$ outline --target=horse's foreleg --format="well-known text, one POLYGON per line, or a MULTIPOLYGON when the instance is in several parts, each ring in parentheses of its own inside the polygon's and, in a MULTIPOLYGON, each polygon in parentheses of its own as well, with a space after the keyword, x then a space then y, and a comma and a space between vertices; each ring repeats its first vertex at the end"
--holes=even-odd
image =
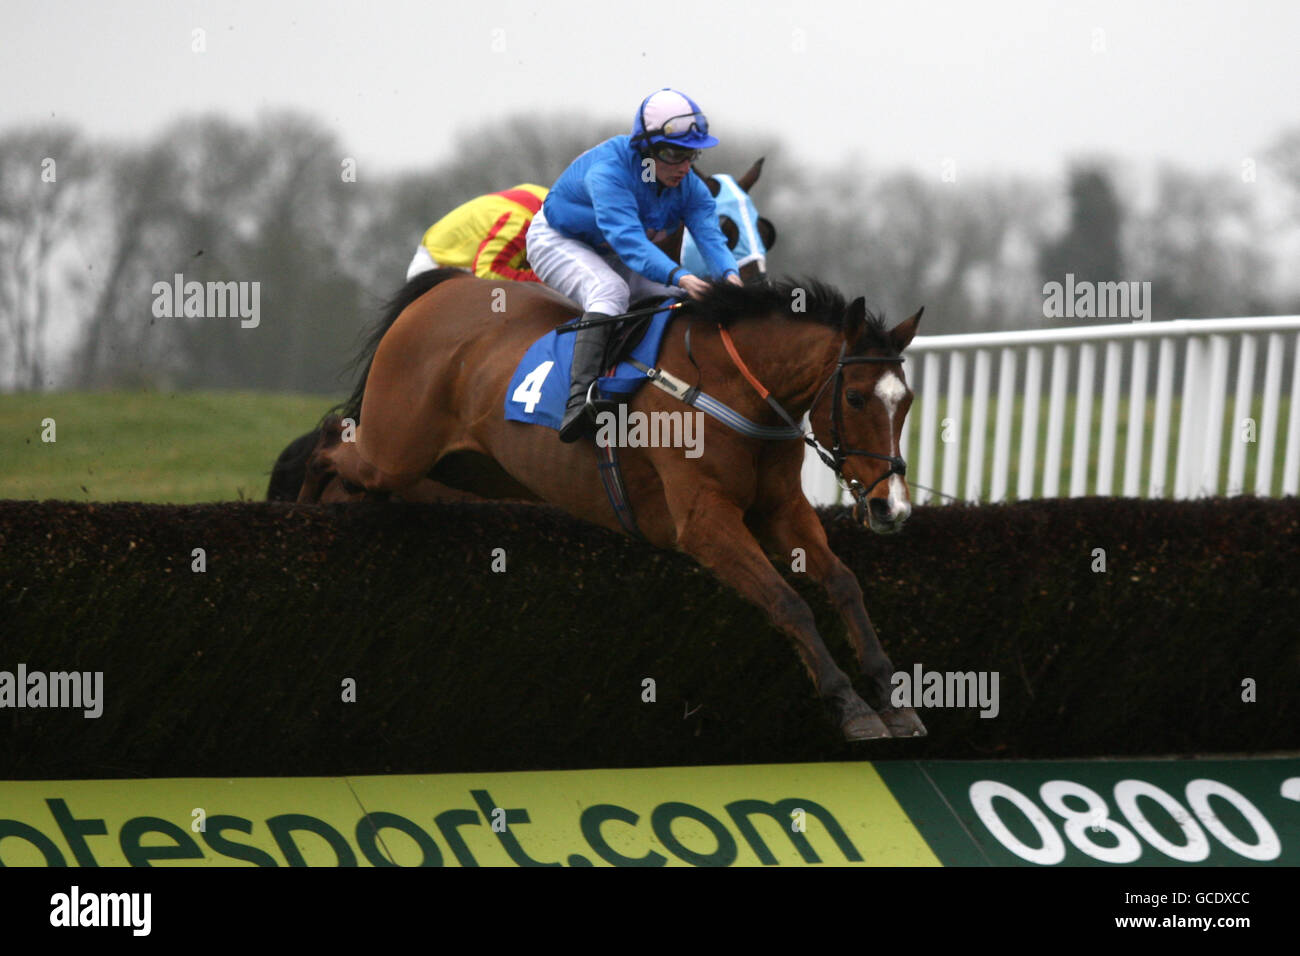
POLYGON ((894 708, 890 702, 894 667, 883 648, 865 607, 862 590, 854 574, 829 548, 824 529, 816 513, 803 497, 799 496, 769 518, 759 528, 760 536, 785 560, 792 560, 796 548, 801 550, 809 577, 822 587, 844 621, 862 673, 870 683, 867 698, 878 711, 894 737, 923 736, 927 732, 918 715, 909 707, 894 708))
POLYGON ((746 527, 740 507, 722 495, 685 492, 680 496, 669 495, 669 505, 677 526, 677 546, 712 571, 714 575, 766 613, 771 623, 793 641, 821 699, 831 709, 847 740, 888 737, 887 727, 853 688, 850 680, 835 663, 817 631, 811 609, 773 567, 746 527))

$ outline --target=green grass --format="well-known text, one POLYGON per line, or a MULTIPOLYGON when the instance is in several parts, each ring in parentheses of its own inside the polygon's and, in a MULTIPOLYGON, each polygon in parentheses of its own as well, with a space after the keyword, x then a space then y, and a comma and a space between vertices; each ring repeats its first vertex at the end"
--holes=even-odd
MULTIPOLYGON (((1057 495, 1069 494, 1077 402, 1074 396, 1067 397, 1057 495)), ((1232 420, 1235 399, 1230 394, 1225 405, 1221 438, 1218 494, 1226 493, 1232 444, 1240 439, 1242 431, 1232 420)), ((1125 469, 1129 404, 1125 396, 1119 400, 1111 494, 1122 494, 1125 469)), ((1181 413, 1181 396, 1175 393, 1171 399, 1164 485, 1166 499, 1172 496, 1176 474, 1179 426, 1181 413)), ((1280 494, 1290 402, 1286 394, 1279 399, 1271 488, 1274 494, 1280 494)), ((1023 399, 1017 396, 1012 411, 1010 453, 1007 485, 1009 497, 1015 499, 1018 483, 1023 407, 1023 399)), ((1146 497, 1151 472, 1156 400, 1150 398, 1146 403, 1138 495, 1146 497)), ((1101 434, 1102 397, 1094 394, 1090 431, 1087 494, 1096 494, 1101 434)), ((988 406, 981 501, 989 501, 992 481, 994 443, 998 400, 990 396, 988 406)), ((908 476, 920 480, 922 461, 920 441, 921 412, 919 397, 908 416, 908 476)), ((1244 491, 1254 493, 1259 451, 1258 433, 1262 420, 1263 396, 1255 395, 1250 413, 1256 422, 1256 441, 1246 443, 1244 491)), ((1040 471, 1035 477, 1032 494, 1040 496, 1043 485, 1042 467, 1045 463, 1050 399, 1046 393, 1040 398, 1035 459, 1040 471)), ((969 449, 969 434, 972 405, 969 396, 964 400, 957 495, 964 495, 969 449)), ((932 488, 942 487, 944 446, 938 438, 939 425, 947 413, 947 399, 945 394, 939 398, 932 488)))
POLYGON ((287 443, 312 427, 335 399, 331 397, 238 392, 182 392, 119 391, 0 395, 0 498, 192 503, 264 498, 270 466, 287 443), (42 442, 42 419, 54 418, 56 442, 42 442))
MULTIPOLYGON (((263 498, 272 462, 287 443, 311 427, 335 400, 331 397, 238 392, 179 392, 120 391, 84 393, 0 395, 0 498, 191 503, 263 498), (41 421, 54 418, 57 442, 43 443, 41 421)), ((1058 495, 1068 494, 1076 404, 1072 397, 1067 404, 1058 495)), ((1284 394, 1279 402, 1279 431, 1273 466, 1273 492, 1280 492, 1290 402, 1284 394)), ((1127 399, 1120 400, 1112 494, 1122 492, 1127 413, 1127 399)), ((909 477, 920 480, 920 401, 909 414, 909 477)), ((1102 400, 1096 395, 1091 425, 1088 494, 1095 494, 1102 400)), ((1172 492, 1181 397, 1174 395, 1171 405, 1171 423, 1166 472, 1166 497, 1172 492)), ((1017 398, 1012 418, 1012 439, 1008 486, 1013 497, 1018 481, 1021 400, 1017 398)), ((989 498, 997 401, 991 397, 986 429, 983 499, 989 498)), ((1233 406, 1229 397, 1221 443, 1220 492, 1225 491, 1231 443, 1239 432, 1228 422, 1233 406)), ((1154 420, 1153 399, 1147 405, 1140 493, 1146 495, 1154 420)), ((1048 396, 1042 396, 1035 460, 1041 465, 1046 455, 1048 396)), ((1259 442, 1247 445, 1245 489, 1253 492, 1259 442)), ((960 493, 964 492, 970 401, 964 402, 960 493)), ((936 443, 936 470, 932 487, 939 488, 943 472, 943 444, 936 443)), ((941 422, 946 412, 946 396, 941 398, 936 420, 941 422)), ((1258 396, 1251 411, 1258 422, 1263 410, 1258 396)), ((1041 494, 1042 475, 1038 475, 1034 494, 1041 494)))

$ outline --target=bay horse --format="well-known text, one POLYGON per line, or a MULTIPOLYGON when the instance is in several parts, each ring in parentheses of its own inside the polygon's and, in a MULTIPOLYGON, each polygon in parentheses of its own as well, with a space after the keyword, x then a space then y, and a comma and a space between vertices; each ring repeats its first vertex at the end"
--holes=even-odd
MULTIPOLYGON (((741 280, 748 283, 767 281, 766 254, 776 242, 776 229, 770 221, 759 214, 754 223, 743 223, 755 233, 746 240, 742 235, 742 225, 729 216, 730 206, 724 201, 719 208, 719 225, 731 249, 735 250, 739 242, 745 254, 739 264, 741 280)), ((320 437, 320 424, 316 428, 296 438, 280 454, 271 471, 267 494, 267 501, 295 501, 304 478, 303 470, 307 457, 320 437)), ((746 198, 761 176, 766 158, 760 157, 738 178, 724 178, 700 173, 697 167, 692 166, 692 173, 700 177, 715 198, 733 183, 746 198)), ((676 262, 682 262, 684 240, 687 234, 683 223, 655 245, 676 262)), ((331 412, 342 411, 355 421, 359 412, 360 395, 356 395, 353 402, 334 407, 331 412)), ((363 352, 366 357, 373 352, 377 342, 371 342, 363 352)), ((404 290, 384 308, 389 311, 392 303, 402 299, 404 290)), ((391 316, 384 322, 391 323, 391 316)))
MULTIPOLYGON (((911 511, 898 442, 911 399, 900 362, 921 317, 920 311, 890 331, 858 299, 850 303, 826 285, 807 283, 752 286, 715 285, 698 301, 686 301, 666 329, 657 366, 686 379, 770 437, 750 437, 713 418, 704 419, 702 454, 693 458, 673 447, 623 447, 619 452, 626 492, 642 536, 653 545, 687 553, 755 606, 793 642, 824 704, 847 740, 923 735, 926 729, 912 708, 890 706, 892 665, 880 644, 853 573, 830 551, 822 524, 800 488, 805 445, 795 427, 774 441, 770 435, 811 413, 812 433, 832 450, 827 456, 858 497, 857 517, 876 532, 897 532, 911 511), (826 590, 845 624, 872 703, 860 697, 815 630, 814 613, 768 559, 769 551, 787 560, 801 548, 808 574, 826 590)), ((532 342, 582 310, 557 293, 536 283, 492 282, 446 270, 415 277, 372 336, 373 357, 350 402, 357 412, 354 441, 343 441, 341 420, 329 418, 308 461, 299 502, 360 500, 369 494, 415 501, 501 497, 548 502, 583 520, 626 533, 598 475, 591 439, 565 445, 551 428, 505 420, 503 412, 510 377, 532 342)), ((682 401, 657 388, 643 386, 628 401, 628 414, 684 411, 682 401)))

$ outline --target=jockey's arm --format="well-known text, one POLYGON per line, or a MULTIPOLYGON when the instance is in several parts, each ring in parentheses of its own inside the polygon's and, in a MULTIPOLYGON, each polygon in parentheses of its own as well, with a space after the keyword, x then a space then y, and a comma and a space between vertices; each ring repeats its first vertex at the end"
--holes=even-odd
POLYGON ((591 198, 597 226, 606 240, 625 265, 646 278, 664 285, 673 285, 682 272, 681 268, 648 239, 639 214, 635 197, 632 192, 617 174, 617 170, 597 164, 586 174, 586 183, 591 198))
POLYGON ((503 213, 496 221, 475 253, 472 270, 478 278, 541 282, 531 269, 515 268, 524 263, 526 232, 531 219, 520 213, 503 213))
POLYGON ((692 174, 685 177, 680 188, 688 189, 687 206, 684 217, 692 238, 700 252, 713 270, 713 277, 739 282, 739 271, 734 257, 718 224, 718 212, 713 198, 700 178, 692 174))

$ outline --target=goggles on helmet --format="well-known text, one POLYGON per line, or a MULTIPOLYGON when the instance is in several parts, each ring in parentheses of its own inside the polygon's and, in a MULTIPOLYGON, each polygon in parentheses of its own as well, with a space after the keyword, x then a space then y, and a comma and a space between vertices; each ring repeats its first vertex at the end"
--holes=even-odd
POLYGON ((657 132, 668 138, 683 136, 689 133, 694 132, 708 136, 708 119, 702 112, 695 112, 672 117, 663 123, 657 132))
POLYGON ((672 116, 656 127, 648 126, 645 113, 648 98, 641 105, 632 142, 646 144, 678 141, 675 145, 691 148, 715 145, 717 140, 708 135, 708 119, 702 112, 696 111, 672 116))

